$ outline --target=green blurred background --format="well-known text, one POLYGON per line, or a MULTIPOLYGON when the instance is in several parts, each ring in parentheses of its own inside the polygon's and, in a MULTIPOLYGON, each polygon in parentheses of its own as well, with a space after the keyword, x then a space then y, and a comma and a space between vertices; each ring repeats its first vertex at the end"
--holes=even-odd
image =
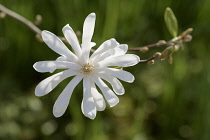
MULTIPOLYGON (((36 61, 57 59, 58 55, 52 51, 43 43, 38 42, 35 38, 35 34, 20 23, 9 17, 0 20, 0 140, 114 140, 210 140, 210 59, 209 54, 210 20, 209 16, 210 12, 210 0, 0 0, 0 3, 29 19, 33 22, 37 14, 41 14, 43 19, 38 28, 48 30, 60 36, 63 36, 61 29, 65 25, 69 23, 72 28, 76 31, 82 31, 82 26, 85 18, 90 12, 95 12, 97 16, 95 32, 92 40, 99 45, 104 41, 111 38, 115 38, 121 43, 127 43, 131 48, 154 43, 162 39, 169 40, 171 37, 165 26, 163 15, 166 7, 171 7, 178 19, 179 27, 180 32, 191 27, 195 30, 192 32, 193 39, 190 43, 186 44, 184 50, 174 54, 174 63, 171 65, 164 61, 158 62, 153 65, 141 64, 126 69, 134 74, 136 78, 135 82, 131 84, 123 83, 126 90, 126 94, 120 97, 120 103, 116 106, 112 108, 107 107, 104 112, 98 112, 95 120, 91 120, 83 116, 80 108, 82 97, 82 85, 77 86, 74 92, 68 109, 62 117, 56 119, 52 114, 53 103, 69 81, 65 80, 54 90, 49 94, 40 98, 34 95, 35 86, 42 80, 50 75, 49 73, 42 74, 35 71, 32 66, 36 61)), ((163 50, 163 48, 156 48, 146 53, 136 53, 143 59, 150 57, 154 52, 163 50)))

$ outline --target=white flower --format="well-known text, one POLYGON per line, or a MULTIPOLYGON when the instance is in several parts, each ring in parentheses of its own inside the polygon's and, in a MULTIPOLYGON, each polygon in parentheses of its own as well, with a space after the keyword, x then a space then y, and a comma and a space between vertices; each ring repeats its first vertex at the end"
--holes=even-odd
POLYGON ((82 41, 81 48, 77 38, 77 37, 72 28, 68 25, 64 26, 62 30, 65 37, 73 49, 74 53, 71 52, 57 36, 52 33, 48 31, 42 31, 42 37, 44 41, 52 50, 61 55, 54 61, 44 61, 36 62, 33 66, 36 71, 41 72, 52 72, 57 69, 65 69, 64 71, 60 72, 49 77, 40 82, 37 86, 35 90, 35 96, 43 96, 47 94, 53 90, 60 82, 69 77, 75 76, 73 78, 65 88, 59 96, 54 105, 53 109, 53 113, 55 117, 59 117, 63 115, 66 110, 70 100, 73 91, 80 81, 83 80, 83 98, 81 106, 82 112, 85 116, 93 120, 96 116, 97 111, 103 111, 106 106, 104 99, 105 98, 111 108, 119 102, 119 98, 114 94, 120 95, 124 94, 124 89, 121 83, 118 79, 130 83, 134 81, 134 76, 130 73, 121 69, 110 68, 110 66, 114 66, 127 67, 132 66, 138 63, 140 59, 137 55, 131 54, 126 54, 128 47, 126 44, 119 44, 115 39, 111 39, 106 41, 90 56, 90 51, 93 46, 95 46, 95 43, 90 41, 93 35, 95 23, 95 13, 90 13, 84 21, 82 41), (112 87, 113 91, 107 86, 103 80, 107 81, 112 87), (103 97, 97 89, 96 86, 100 89, 103 94, 103 97))

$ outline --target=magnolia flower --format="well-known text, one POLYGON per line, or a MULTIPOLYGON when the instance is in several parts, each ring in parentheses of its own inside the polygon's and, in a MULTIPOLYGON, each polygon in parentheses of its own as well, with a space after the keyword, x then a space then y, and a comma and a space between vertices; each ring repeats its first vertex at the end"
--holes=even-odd
POLYGON ((53 113, 55 117, 59 117, 63 115, 66 110, 70 100, 73 91, 79 82, 83 80, 83 98, 81 106, 82 113, 87 117, 93 120, 96 116, 97 111, 102 111, 105 109, 106 105, 104 97, 108 103, 111 107, 115 106, 119 101, 119 99, 116 95, 121 95, 125 92, 123 87, 121 83, 118 79, 130 83, 134 81, 134 76, 130 73, 121 69, 112 68, 109 66, 114 66, 127 67, 132 66, 138 63, 140 59, 137 55, 131 54, 126 54, 128 47, 126 44, 119 44, 115 39, 111 39, 106 41, 95 51, 94 51, 90 57, 90 51, 93 46, 95 46, 95 43, 90 41, 93 35, 95 23, 96 18, 95 13, 90 13, 87 17, 84 22, 82 40, 81 47, 79 43, 76 35, 72 28, 68 24, 64 26, 62 30, 64 35, 66 39, 72 47, 74 53, 71 52, 57 36, 50 32, 45 30, 41 33, 43 40, 48 46, 50 48, 61 56, 53 61, 42 61, 36 62, 33 66, 36 71, 41 72, 53 72, 57 69, 65 69, 64 71, 60 72, 49 77, 40 82, 37 86, 35 90, 35 96, 43 96, 47 94, 53 90, 60 82, 69 77, 74 77, 68 84, 59 96, 56 101, 53 108, 53 113), (104 80, 108 82, 111 86, 113 90, 104 82, 104 80), (97 86, 100 90, 99 92, 96 86, 97 86), (103 93, 102 95, 100 91, 103 93))

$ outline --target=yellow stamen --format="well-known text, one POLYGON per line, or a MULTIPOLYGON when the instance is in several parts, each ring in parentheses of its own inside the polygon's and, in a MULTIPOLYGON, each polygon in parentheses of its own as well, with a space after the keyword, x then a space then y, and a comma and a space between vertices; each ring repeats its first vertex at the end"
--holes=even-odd
POLYGON ((94 69, 94 65, 87 63, 88 64, 84 64, 81 69, 81 72, 86 75, 90 75, 93 71, 94 69))

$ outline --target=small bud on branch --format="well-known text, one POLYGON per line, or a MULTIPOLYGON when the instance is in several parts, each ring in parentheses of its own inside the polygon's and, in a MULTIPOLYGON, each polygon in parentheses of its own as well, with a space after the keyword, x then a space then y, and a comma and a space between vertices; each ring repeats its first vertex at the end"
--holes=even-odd
MULTIPOLYGON (((172 10, 168 7, 169 8, 166 8, 165 14, 164 16, 165 22, 169 31, 174 38, 173 38, 170 40, 169 41, 161 40, 156 43, 147 45, 141 47, 133 48, 129 48, 128 51, 136 51, 144 53, 148 51, 149 51, 150 48, 154 48, 164 46, 166 46, 166 49, 161 53, 158 52, 156 53, 151 57, 145 60, 142 60, 138 63, 153 63, 154 65, 154 59, 159 60, 163 60, 167 57, 169 57, 169 61, 170 65, 172 62, 172 58, 171 54, 174 52, 178 51, 181 46, 183 49, 183 45, 182 42, 188 42, 192 40, 192 36, 190 35, 193 30, 194 29, 190 28, 183 32, 178 36, 176 36, 178 32, 178 27, 177 20, 172 10)), ((23 24, 34 32, 36 33, 36 39, 41 42, 43 42, 42 38, 41 37, 41 29, 40 29, 35 25, 39 25, 42 21, 42 17, 41 15, 37 15, 35 19, 34 23, 30 21, 22 16, 0 4, 0 18, 4 18, 7 15, 22 23, 23 24)), ((64 43, 68 44, 68 41, 63 37, 59 37, 64 43)), ((77 35, 79 36, 82 34, 79 32, 77 32, 77 35)), ((92 52, 96 51, 92 49, 91 49, 92 52)))

